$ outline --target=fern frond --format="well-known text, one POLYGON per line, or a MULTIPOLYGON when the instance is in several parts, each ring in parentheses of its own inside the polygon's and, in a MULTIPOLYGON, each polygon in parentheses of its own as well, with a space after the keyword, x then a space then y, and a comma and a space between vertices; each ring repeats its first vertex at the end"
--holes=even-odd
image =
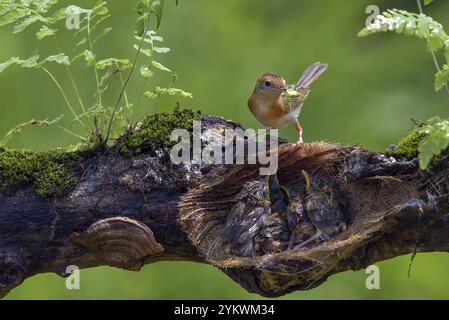
POLYGON ((432 52, 434 52, 449 44, 449 38, 441 24, 430 17, 423 14, 412 13, 404 10, 391 9, 376 17, 373 23, 359 32, 358 36, 363 37, 373 34, 385 32, 394 32, 408 36, 414 36, 427 41, 427 49, 432 52))

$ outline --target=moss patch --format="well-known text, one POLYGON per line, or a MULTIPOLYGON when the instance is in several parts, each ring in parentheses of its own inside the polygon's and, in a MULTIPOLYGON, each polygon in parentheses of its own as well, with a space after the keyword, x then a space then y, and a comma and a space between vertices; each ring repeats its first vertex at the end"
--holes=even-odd
POLYGON ((119 152, 125 156, 131 157, 142 153, 142 152, 154 150, 163 147, 169 147, 175 144, 175 142, 170 141, 170 135, 174 129, 183 129, 193 132, 193 121, 201 119, 202 115, 200 112, 196 112, 189 110, 176 110, 171 113, 163 113, 151 115, 146 117, 139 129, 132 133, 128 133, 119 138, 117 143, 119 152))
POLYGON ((73 172, 76 162, 79 157, 77 153, 60 150, 54 150, 47 152, 36 152, 11 150, 0 148, 0 192, 12 192, 21 186, 32 185, 39 196, 46 197, 62 196, 77 183, 77 179, 73 172))
POLYGON ((403 157, 408 159, 412 159, 418 157, 419 153, 418 148, 419 144, 423 139, 426 135, 422 131, 420 127, 415 127, 410 131, 399 141, 395 150, 387 150, 386 154, 389 156, 393 155, 396 156, 403 157))

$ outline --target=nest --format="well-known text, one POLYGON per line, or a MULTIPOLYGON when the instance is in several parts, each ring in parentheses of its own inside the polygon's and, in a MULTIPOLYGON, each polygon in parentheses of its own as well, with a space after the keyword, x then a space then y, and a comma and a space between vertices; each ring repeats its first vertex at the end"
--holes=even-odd
POLYGON ((218 168, 212 171, 203 184, 189 191, 183 199, 179 223, 190 239, 209 263, 221 269, 248 290, 268 296, 276 296, 300 289, 307 289, 317 286, 326 280, 329 275, 350 268, 355 259, 364 259, 361 250, 383 233, 389 232, 392 226, 392 219, 388 218, 404 203, 418 195, 419 191, 415 184, 407 175, 400 172, 394 175, 365 175, 353 172, 369 166, 372 159, 378 155, 367 150, 355 147, 344 147, 340 145, 321 142, 298 146, 286 144, 279 146, 279 166, 277 177, 281 185, 294 185, 305 190, 306 180, 302 172, 307 172, 317 184, 338 193, 337 197, 343 205, 347 228, 326 241, 310 246, 307 250, 275 252, 253 257, 242 257, 229 255, 224 249, 223 230, 227 220, 227 216, 239 199, 239 193, 246 182, 263 179, 259 174, 259 165, 246 165, 218 168))

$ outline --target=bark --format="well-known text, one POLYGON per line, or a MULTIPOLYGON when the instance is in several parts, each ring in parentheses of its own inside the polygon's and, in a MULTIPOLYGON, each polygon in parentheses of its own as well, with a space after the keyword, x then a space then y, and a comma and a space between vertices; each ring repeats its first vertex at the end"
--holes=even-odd
MULTIPOLYGON (((238 200, 238 193, 244 183, 258 178, 258 165, 174 165, 170 160, 168 147, 129 158, 121 156, 116 147, 111 147, 81 160, 79 182, 66 196, 50 199, 39 197, 31 186, 23 186, 11 193, 0 195, 0 297, 4 296, 26 278, 39 273, 53 272, 66 277, 66 266, 73 265, 83 268, 106 265, 137 271, 145 264, 166 260, 185 260, 207 263, 219 268, 248 290, 266 296, 279 296, 295 290, 312 288, 324 282, 330 275, 347 270, 356 270, 376 262, 413 252, 436 251, 449 251, 448 182, 448 165, 444 160, 425 171, 419 170, 417 160, 405 160, 389 158, 379 153, 361 148, 322 143, 310 143, 299 147, 285 143, 279 146, 279 167, 278 176, 280 184, 294 186, 303 193, 306 184, 304 172, 311 176, 315 193, 325 190, 343 205, 347 229, 322 242, 312 244, 305 250, 270 253, 255 257, 237 257, 227 255, 223 247, 221 232, 228 213, 238 200)), ((203 127, 237 128, 238 124, 216 117, 205 117, 203 127)), ((204 136, 205 144, 214 137, 204 136)))

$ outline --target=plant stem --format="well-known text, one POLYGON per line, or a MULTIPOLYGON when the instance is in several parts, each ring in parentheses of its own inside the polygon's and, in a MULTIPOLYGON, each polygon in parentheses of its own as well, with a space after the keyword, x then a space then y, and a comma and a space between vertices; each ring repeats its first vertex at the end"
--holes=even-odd
MULTIPOLYGON (((441 68, 438 62, 438 60, 436 56, 435 52, 431 52, 432 57, 437 71, 440 72, 441 72, 441 68)), ((423 9, 421 2, 421 0, 417 0, 417 3, 420 14, 424 14, 423 9)), ((444 85, 445 88, 448 95, 449 97, 449 87, 447 83, 447 81, 444 85)))
MULTIPOLYGON (((101 106, 102 106, 102 98, 98 73, 95 63, 97 62, 95 60, 93 64, 93 65, 96 82, 97 92, 97 99, 98 99, 97 103, 101 106)), ((88 14, 87 23, 87 33, 90 50, 92 51, 92 54, 94 52, 92 40, 90 30, 90 13, 88 14)))
POLYGON ((133 111, 131 121, 131 125, 134 129, 136 127, 137 123, 137 121, 134 125, 135 116, 136 114, 136 110, 140 104, 142 96, 143 96, 145 89, 146 86, 148 81, 148 77, 147 79, 146 77, 141 88, 138 99, 136 103, 136 105, 133 109, 133 111))
POLYGON ((106 136, 104 143, 107 144, 109 138, 112 125, 117 109, 125 92, 127 86, 135 69, 139 55, 141 51, 144 41, 145 36, 149 30, 150 26, 150 20, 148 16, 148 19, 146 27, 140 41, 131 69, 120 92, 119 96, 115 105, 110 119, 106 136))
POLYGON ((84 137, 62 126, 53 124, 50 126, 52 126, 61 130, 62 130, 67 133, 82 140, 82 141, 86 141, 88 140, 84 137))
MULTIPOLYGON (((81 95, 76 82, 72 73, 69 67, 70 66, 65 66, 65 69, 68 76, 74 89, 76 95, 82 111, 84 113, 86 113, 86 109, 87 110, 82 99, 81 95)), ((62 52, 61 46, 60 45, 59 40, 55 34, 54 37, 53 35, 56 45, 57 49, 61 52, 62 52)))
MULTIPOLYGON (((84 114, 86 111, 86 109, 81 97, 79 90, 72 73, 71 72, 69 67, 65 66, 66 71, 74 88, 76 94, 82 110, 84 114)), ((31 10, 29 11, 43 19, 48 28, 51 28, 51 25, 46 21, 47 19, 38 12, 37 11, 23 5, 19 4, 18 5, 18 6, 24 9, 31 10)), ((53 36, 56 46, 59 52, 63 52, 59 43, 59 39, 57 37, 55 33, 53 36)), ((82 126, 86 127, 84 124, 82 126)))
MULTIPOLYGON (((129 103, 128 97, 126 91, 124 93, 125 102, 128 107, 129 103)), ((121 72, 119 72, 120 79, 122 87, 123 85, 124 87, 124 80, 121 72)))
POLYGON ((17 125, 6 134, 4 136, 1 141, 2 144, 5 144, 7 140, 11 138, 11 136, 18 132, 23 128, 29 126, 35 125, 46 126, 51 126, 61 130, 84 141, 87 141, 87 139, 64 127, 48 121, 46 120, 30 120, 30 121, 23 123, 17 125))
POLYGON ((51 72, 46 68, 45 67, 41 67, 44 72, 48 75, 55 84, 59 90, 65 101, 69 109, 77 121, 85 128, 86 128, 86 126, 83 121, 79 118, 70 102, 67 97, 64 90, 61 85, 51 72))

